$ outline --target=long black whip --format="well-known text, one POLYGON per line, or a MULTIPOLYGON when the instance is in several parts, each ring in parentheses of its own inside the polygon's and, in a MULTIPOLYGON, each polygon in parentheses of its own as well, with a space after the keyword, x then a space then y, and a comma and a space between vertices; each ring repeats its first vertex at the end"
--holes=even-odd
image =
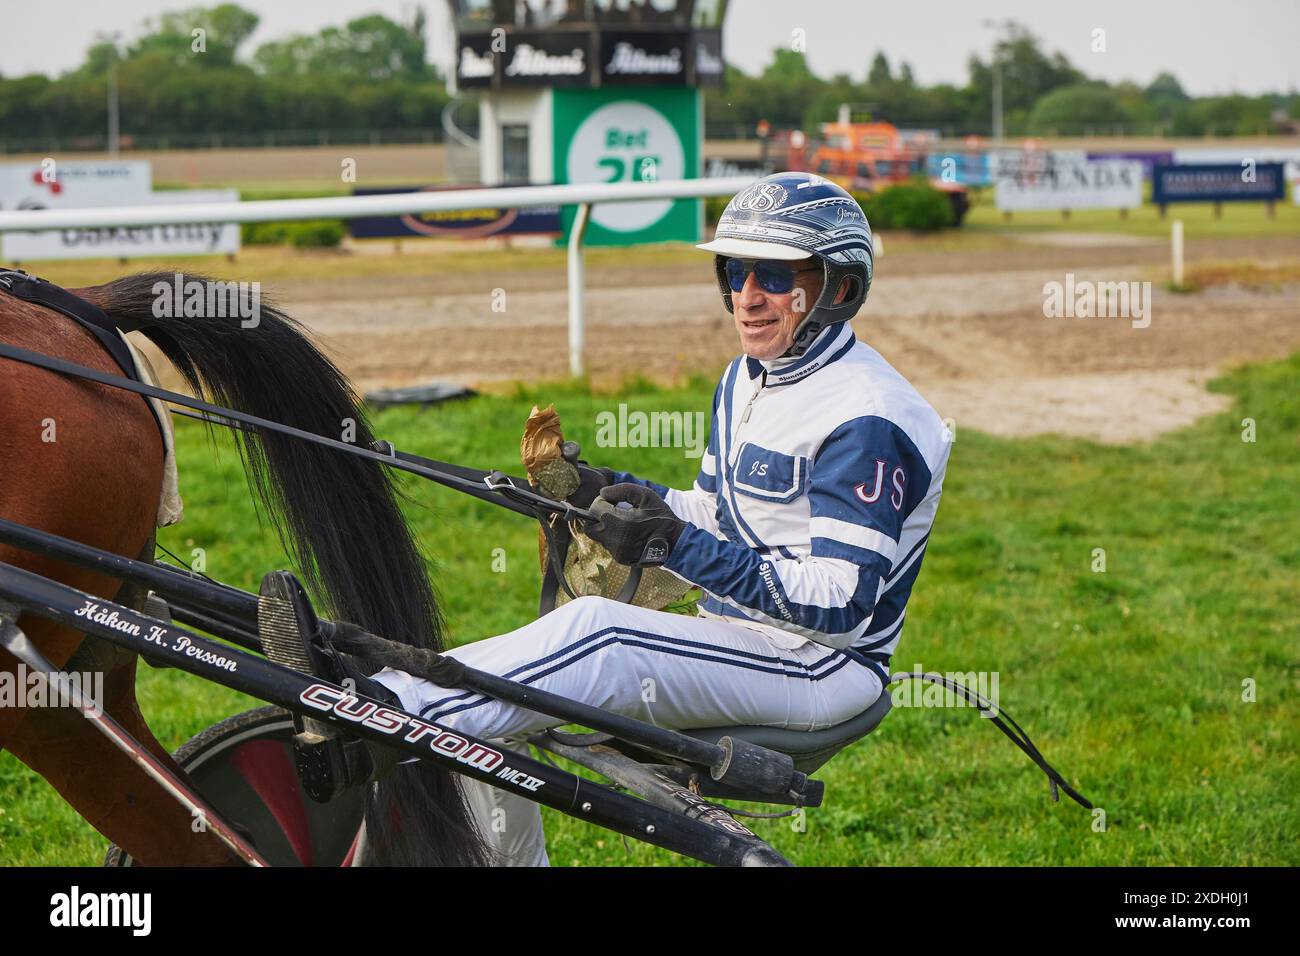
POLYGON ((562 515, 567 520, 579 520, 590 523, 600 521, 589 510, 541 495, 500 471, 485 472, 453 466, 462 473, 432 466, 433 460, 398 451, 385 442, 388 454, 210 403, 203 400, 4 343, 0 343, 0 356, 53 371, 164 401, 204 413, 201 418, 209 423, 262 429, 286 435, 380 463, 486 500, 521 505, 535 515, 540 512, 562 515))

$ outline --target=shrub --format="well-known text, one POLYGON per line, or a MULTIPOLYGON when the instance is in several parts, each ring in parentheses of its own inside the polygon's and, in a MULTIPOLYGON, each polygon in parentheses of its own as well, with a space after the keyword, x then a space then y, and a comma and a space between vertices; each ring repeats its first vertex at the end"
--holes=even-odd
POLYGON ((344 236, 344 226, 341 220, 316 220, 318 221, 247 223, 242 226, 242 242, 247 245, 290 244, 297 248, 337 247, 344 236))
POLYGON ((951 201, 946 194, 922 182, 893 184, 878 192, 859 199, 873 228, 886 229, 906 229, 916 231, 934 231, 954 225, 955 216, 951 201))
POLYGON ((707 224, 714 225, 718 222, 729 201, 729 197, 723 196, 718 196, 714 197, 707 197, 705 201, 705 212, 707 224))
POLYGON ((304 248, 338 247, 345 233, 343 222, 339 220, 320 220, 294 223, 290 232, 290 241, 295 248, 304 248))
POLYGON ((287 229, 288 223, 262 222, 241 224, 241 236, 243 245, 263 245, 282 244, 288 242, 287 229))

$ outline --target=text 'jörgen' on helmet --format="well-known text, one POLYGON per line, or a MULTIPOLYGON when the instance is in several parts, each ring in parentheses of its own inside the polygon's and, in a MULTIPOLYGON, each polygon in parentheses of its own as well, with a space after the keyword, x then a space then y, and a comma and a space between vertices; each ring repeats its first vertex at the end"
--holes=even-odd
POLYGON ((713 240, 697 247, 715 253, 715 268, 725 307, 732 313, 732 292, 724 271, 727 258, 779 260, 791 261, 814 257, 822 262, 825 275, 820 295, 795 332, 794 341, 786 355, 800 355, 828 325, 849 320, 858 312, 869 292, 873 269, 873 247, 869 223, 859 203, 842 187, 813 173, 779 172, 763 178, 731 198, 720 219, 713 240), (841 302, 835 303, 838 290, 847 278, 849 291, 841 302))

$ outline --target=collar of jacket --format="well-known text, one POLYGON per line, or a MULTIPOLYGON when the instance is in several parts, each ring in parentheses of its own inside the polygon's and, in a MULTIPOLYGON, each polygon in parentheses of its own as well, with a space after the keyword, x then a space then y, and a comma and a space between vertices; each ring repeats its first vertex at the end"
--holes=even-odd
POLYGON ((765 369, 767 373, 766 386, 787 385, 801 380, 839 359, 851 349, 856 340, 849 322, 838 322, 824 329, 802 356, 769 360, 759 360, 746 355, 745 359, 747 372, 751 380, 758 378, 765 369))

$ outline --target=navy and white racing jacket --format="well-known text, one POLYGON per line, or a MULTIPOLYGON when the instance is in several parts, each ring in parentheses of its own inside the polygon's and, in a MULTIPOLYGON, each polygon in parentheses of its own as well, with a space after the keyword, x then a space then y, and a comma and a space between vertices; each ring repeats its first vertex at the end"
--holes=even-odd
POLYGON ((676 490, 620 472, 616 477, 652 487, 687 525, 663 567, 704 590, 701 614, 732 619, 794 645, 809 639, 836 649, 851 648, 886 668, 903 629, 906 605, 922 561, 939 502, 951 442, 950 433, 933 408, 878 352, 856 339, 848 322, 829 326, 800 358, 762 362, 742 355, 729 365, 715 391, 710 439, 693 489, 676 490))

